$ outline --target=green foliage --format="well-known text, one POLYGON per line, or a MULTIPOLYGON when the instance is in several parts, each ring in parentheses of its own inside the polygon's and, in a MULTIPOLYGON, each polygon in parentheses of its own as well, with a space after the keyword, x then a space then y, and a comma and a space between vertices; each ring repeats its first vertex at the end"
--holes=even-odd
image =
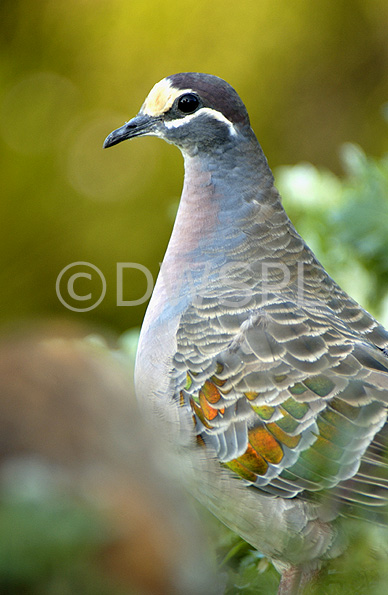
MULTIPOLYGON (((304 595, 385 595, 388 578, 388 568, 386 563, 388 555, 388 529, 358 521, 348 521, 344 528, 346 545, 346 553, 328 562, 317 579, 306 587, 304 595)), ((225 595, 233 595, 237 594, 246 595, 275 595, 278 587, 280 576, 269 561, 217 521, 214 521, 214 530, 217 536, 217 548, 219 559, 219 571, 226 574, 226 582, 225 595)))
POLYGON ((264 595, 276 592, 279 580, 279 576, 272 565, 258 552, 252 548, 242 540, 235 536, 230 539, 232 547, 221 563, 221 569, 226 566, 227 570, 227 579, 225 595, 232 595, 239 593, 246 595, 256 595, 260 594, 264 595))
POLYGON ((63 495, 52 498, 46 496, 39 500, 21 498, 11 499, 2 499, 0 510, 0 532, 2 536, 0 543, 0 592, 9 595, 70 595, 74 593, 83 593, 87 595, 119 595, 123 592, 105 578, 99 567, 98 561, 101 547, 108 543, 109 534, 95 512, 63 495))

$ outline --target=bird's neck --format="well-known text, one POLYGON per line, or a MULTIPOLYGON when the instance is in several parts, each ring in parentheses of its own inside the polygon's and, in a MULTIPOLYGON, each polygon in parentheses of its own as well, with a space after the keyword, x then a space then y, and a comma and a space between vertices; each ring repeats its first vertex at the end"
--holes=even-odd
POLYGON ((162 265, 153 301, 171 302, 171 296, 175 297, 175 306, 179 309, 184 308, 198 289, 213 283, 223 271, 227 271, 231 263, 242 267, 249 266, 253 253, 257 259, 261 235, 268 236, 272 215, 280 211, 287 219, 273 184, 273 177, 258 143, 252 141, 229 147, 227 151, 185 156, 185 177, 183 191, 172 235, 162 265), (253 242, 257 249, 251 250, 253 242))
POLYGON ((244 142, 240 142, 221 150, 207 151, 205 155, 200 152, 192 156, 185 154, 185 174, 183 191, 173 231, 165 258, 166 264, 171 263, 176 271, 190 267, 200 266, 210 262, 220 265, 231 257, 246 238, 246 227, 250 225, 258 210, 268 208, 273 190, 273 177, 260 146, 255 138, 249 138, 244 142))
POLYGON ((182 195, 174 227, 142 329, 142 335, 153 331, 155 325, 169 324, 171 320, 176 321, 179 312, 183 312, 196 298, 216 287, 220 290, 221 285, 229 291, 229 279, 239 277, 238 271, 250 268, 254 260, 272 258, 272 248, 261 247, 261 239, 272 238, 271 228, 276 224, 277 230, 276 238, 287 234, 289 221, 283 209, 277 192, 273 185, 273 177, 256 138, 248 142, 229 147, 226 151, 192 155, 185 155, 185 177, 182 195))

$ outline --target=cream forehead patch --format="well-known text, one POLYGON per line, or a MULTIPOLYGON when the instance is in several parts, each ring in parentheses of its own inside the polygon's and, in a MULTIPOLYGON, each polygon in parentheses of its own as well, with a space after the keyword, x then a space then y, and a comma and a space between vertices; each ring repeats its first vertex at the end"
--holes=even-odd
POLYGON ((175 89, 167 79, 163 79, 153 87, 142 106, 141 111, 143 113, 152 116, 157 116, 161 115, 170 109, 177 97, 184 93, 191 92, 193 91, 190 89, 175 89))

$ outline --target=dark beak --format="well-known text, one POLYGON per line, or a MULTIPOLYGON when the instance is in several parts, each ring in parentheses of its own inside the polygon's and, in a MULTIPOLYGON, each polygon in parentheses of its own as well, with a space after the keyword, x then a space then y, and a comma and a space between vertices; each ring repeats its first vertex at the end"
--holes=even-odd
POLYGON ((115 145, 125 140, 139 136, 153 134, 156 121, 154 117, 147 115, 139 114, 121 127, 110 133, 104 141, 103 148, 107 148, 115 145))

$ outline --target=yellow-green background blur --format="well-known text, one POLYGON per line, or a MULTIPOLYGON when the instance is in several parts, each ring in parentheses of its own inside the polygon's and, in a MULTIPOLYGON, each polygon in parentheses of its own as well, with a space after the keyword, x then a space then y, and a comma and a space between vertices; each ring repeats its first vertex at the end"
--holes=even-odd
MULTIPOLYGON (((193 2, 148 0, 2 0, 0 7, 0 166, 1 170, 0 235, 0 322, 60 316, 121 332, 127 328, 140 325, 146 304, 133 307, 116 306, 116 262, 139 263, 149 269, 155 279, 166 246, 182 184, 183 164, 178 150, 154 138, 138 139, 103 152, 102 143, 107 134, 135 115, 152 85, 166 75, 181 71, 203 71, 223 77, 237 89, 247 106, 255 130, 272 167, 304 161, 343 174, 339 151, 343 142, 357 143, 370 155, 380 158, 388 151, 388 125, 382 114, 388 97, 388 4, 386 0, 339 0, 335 2, 303 0, 259 0, 255 1, 199 0, 193 2), (85 313, 72 312, 62 305, 55 292, 56 277, 65 266, 77 261, 87 261, 98 267, 107 279, 106 297, 97 308, 85 313)), ((140 271, 124 271, 122 299, 137 300, 145 293, 146 279, 140 271)), ((78 278, 74 287, 78 294, 98 292, 100 283, 78 278)), ((308 230, 309 224, 301 213, 297 222, 308 230)), ((334 208, 328 196, 327 209, 334 208)))

